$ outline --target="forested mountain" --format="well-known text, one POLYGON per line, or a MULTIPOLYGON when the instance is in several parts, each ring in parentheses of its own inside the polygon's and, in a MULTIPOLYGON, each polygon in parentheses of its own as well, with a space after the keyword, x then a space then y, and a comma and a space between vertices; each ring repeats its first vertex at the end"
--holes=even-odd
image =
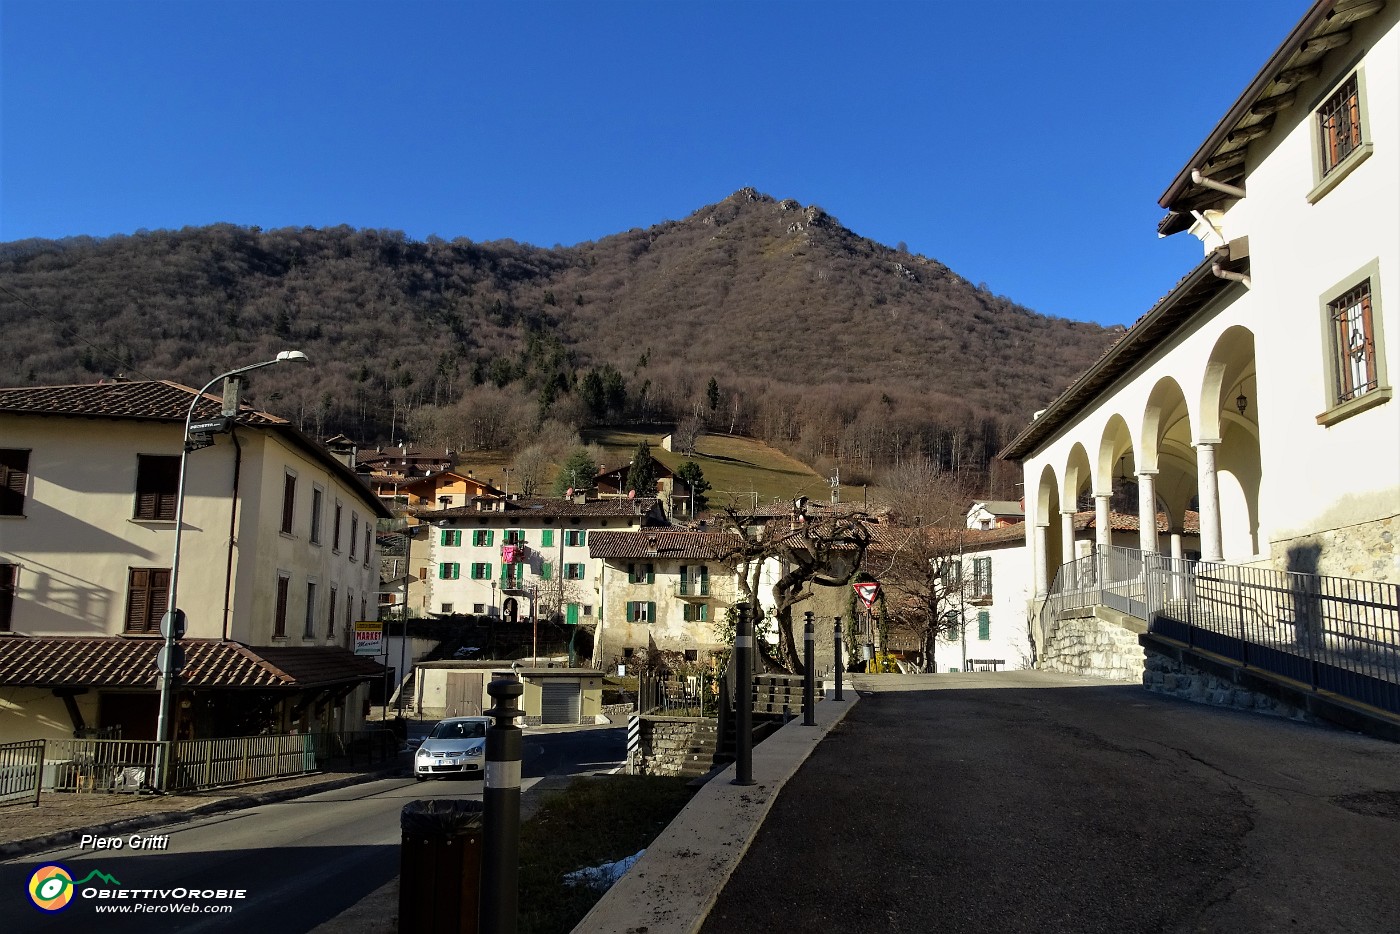
POLYGON ((0 245, 0 320, 9 339, 0 346, 0 384, 85 382, 122 374, 201 383, 214 373, 294 347, 306 351, 317 366, 276 368, 259 374, 253 400, 319 434, 342 431, 365 442, 403 439, 461 447, 511 447, 536 437, 543 426, 701 419, 713 430, 750 433, 823 467, 829 461, 856 472, 927 455, 946 466, 982 470, 1004 440, 1101 354, 1119 332, 1034 313, 963 279, 939 262, 860 238, 821 210, 744 189, 688 217, 570 247, 541 248, 509 241, 409 240, 399 231, 309 228, 270 230, 223 225, 95 239, 31 240, 0 245))

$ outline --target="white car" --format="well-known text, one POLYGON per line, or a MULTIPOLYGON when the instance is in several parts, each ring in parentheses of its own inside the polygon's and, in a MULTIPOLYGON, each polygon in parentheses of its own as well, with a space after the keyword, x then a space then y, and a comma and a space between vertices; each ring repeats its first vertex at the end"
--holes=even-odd
POLYGON ((480 779, 484 776, 485 732, 492 722, 489 717, 459 717, 440 720, 432 729, 417 751, 414 758, 414 776, 418 781, 449 775, 462 775, 470 779, 480 779))

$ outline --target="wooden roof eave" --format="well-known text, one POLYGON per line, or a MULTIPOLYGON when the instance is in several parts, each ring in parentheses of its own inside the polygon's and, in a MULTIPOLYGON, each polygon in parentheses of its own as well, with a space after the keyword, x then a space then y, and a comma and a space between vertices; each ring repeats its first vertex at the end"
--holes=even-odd
POLYGON ((1231 197, 1192 181, 1193 170, 1217 181, 1240 186, 1244 175, 1244 158, 1249 142, 1266 135, 1272 128, 1274 115, 1295 104, 1297 87, 1321 73, 1321 60, 1331 50, 1351 42, 1350 25, 1377 13, 1385 6, 1385 0, 1317 0, 1269 59, 1159 198, 1159 205, 1169 211, 1157 227, 1163 237, 1187 229, 1191 223, 1191 211, 1215 208, 1231 197))
POLYGON ((1219 253, 1211 253, 1166 296, 1127 331, 1123 339, 1115 345, 1010 442, 997 456, 1002 460, 1017 461, 1025 459, 1067 424, 1082 405, 1095 398, 1132 369, 1145 354, 1159 345, 1234 283, 1215 276, 1211 269, 1216 263, 1233 272, 1248 272, 1248 256, 1223 263, 1219 253))

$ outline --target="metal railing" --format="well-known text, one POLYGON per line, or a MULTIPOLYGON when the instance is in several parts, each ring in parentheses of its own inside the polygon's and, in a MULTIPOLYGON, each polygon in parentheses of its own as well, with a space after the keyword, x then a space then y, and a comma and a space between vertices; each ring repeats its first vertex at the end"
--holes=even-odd
POLYGON ((1150 631, 1305 684, 1400 713, 1400 584, 1173 558, 1126 548, 1100 546, 1094 554, 1062 566, 1038 613, 1042 647, 1054 635, 1060 618, 1073 611, 1104 605, 1147 622, 1150 631))
POLYGON ((719 704, 718 680, 707 675, 691 675, 663 678, 653 677, 643 673, 638 680, 638 694, 637 711, 642 714, 682 717, 716 717, 719 704))
POLYGON ((39 799, 46 740, 41 739, 0 744, 0 804, 10 804, 32 800, 34 806, 39 805, 39 799))
MULTIPOLYGON (((333 761, 343 759, 350 765, 387 761, 397 756, 399 741, 389 729, 175 741, 170 744, 170 764, 166 791, 188 792, 300 775, 320 770, 333 761)), ((140 740, 49 739, 40 764, 42 790, 82 793, 136 792, 155 788, 161 742, 140 740)))

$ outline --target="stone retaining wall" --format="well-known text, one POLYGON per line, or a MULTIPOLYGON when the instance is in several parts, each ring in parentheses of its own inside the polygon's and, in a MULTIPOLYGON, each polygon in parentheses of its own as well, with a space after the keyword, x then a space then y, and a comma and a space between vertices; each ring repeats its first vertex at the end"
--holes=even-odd
POLYGON ((692 744, 697 726, 710 721, 694 718, 642 717, 640 723, 640 748, 634 770, 638 774, 673 776, 680 774, 688 750, 692 744))
POLYGON ((1241 687, 1235 681, 1195 667, 1148 647, 1145 651, 1146 664, 1143 682, 1147 689, 1154 692, 1209 705, 1248 711, 1308 722, 1319 722, 1317 718, 1300 708, 1283 700, 1241 687))
POLYGON ((1120 681, 1141 683, 1144 671, 1144 651, 1135 632, 1096 617, 1061 617, 1053 636, 1048 640, 1038 667, 1047 670, 1120 681))
POLYGON ((601 707, 601 714, 611 722, 624 721, 635 711, 635 705, 631 703, 622 703, 620 704, 605 705, 601 707))

